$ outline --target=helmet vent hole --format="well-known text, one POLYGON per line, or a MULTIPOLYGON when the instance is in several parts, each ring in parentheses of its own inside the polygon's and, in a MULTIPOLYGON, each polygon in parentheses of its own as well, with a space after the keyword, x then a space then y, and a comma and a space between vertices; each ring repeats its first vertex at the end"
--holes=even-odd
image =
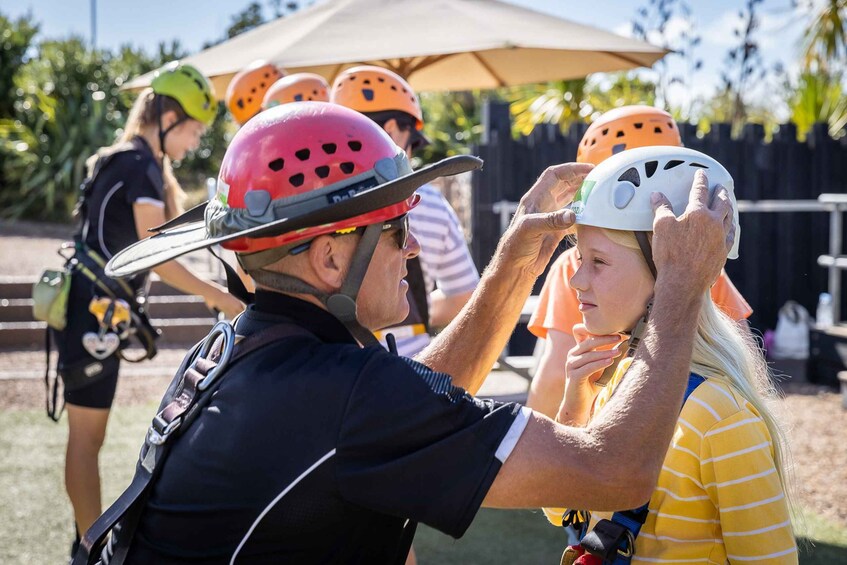
POLYGON ((704 169, 708 169, 709 167, 699 163, 693 162, 688 164, 690 165, 688 166, 695 167, 704 169))
POLYGON ((299 173, 294 175, 289 178, 289 182, 295 187, 300 187, 304 182, 305 178, 303 174, 299 173))
POLYGON ((277 172, 283 169, 284 165, 284 159, 280 158, 274 160, 269 163, 269 168, 275 172, 277 172))
POLYGON ((618 181, 623 182, 629 182, 635 186, 635 187, 639 187, 641 181, 639 173, 637 169, 633 167, 631 167, 624 172, 618 179, 618 181))
POLYGON ((247 100, 248 103, 252 103, 253 99, 252 97, 248 97, 247 100))
POLYGON ((328 177, 330 172, 330 167, 328 166, 320 166, 315 169, 315 172, 319 178, 323 179, 328 177))
POLYGON ((658 161, 649 161, 645 163, 645 170, 647 178, 651 178, 655 173, 658 167, 658 161))
POLYGON ((597 143, 597 140, 596 139, 592 139, 590 145, 593 146, 597 143))
POLYGON ((199 79, 195 78, 193 80, 194 82, 201 91, 203 91, 205 90, 204 85, 199 79))
POLYGON ((299 160, 304 161, 308 160, 310 156, 310 151, 308 148, 304 148, 295 152, 295 155, 299 160))
POLYGON ((327 143, 322 145, 322 148, 325 153, 330 155, 335 153, 337 149, 337 148, 336 144, 332 143, 327 143))
POLYGON ((371 83, 370 79, 365 79, 363 82, 363 84, 367 84, 370 85, 371 83))
POLYGON ((604 128, 601 133, 605 136, 606 135, 608 134, 609 130, 609 128, 604 128))
POLYGON ((270 73, 265 73, 265 78, 269 78, 270 77, 270 73))
POLYGON ((670 130, 674 129, 674 125, 673 122, 666 122, 670 130))
POLYGON ((318 95, 318 91, 317 90, 313 90, 313 95, 316 95, 314 96, 318 95))
POLYGON ((384 83, 385 81, 386 80, 382 77, 379 77, 377 78, 378 82, 384 83))
POLYGON ((633 124, 635 128, 635 129, 639 129, 639 130, 643 128, 643 123, 639 122, 633 124))
POLYGON ((625 132, 623 130, 619 130, 616 135, 617 138, 623 137, 625 136, 625 132))
POLYGON ((664 170, 668 170, 683 164, 683 161, 679 160, 670 160, 663 168, 664 170))
POLYGON ((662 131, 661 127, 657 126, 655 127, 654 128, 654 133, 661 134, 662 132, 662 131))
POLYGON ((260 85, 261 88, 265 88, 266 87, 266 83, 265 82, 261 82, 260 85))
POLYGON ((390 86, 391 90, 396 91, 398 90, 396 86, 394 85, 392 85, 390 86))
POLYGON ((353 162, 344 162, 339 165, 342 172, 346 174, 351 174, 354 170, 355 166, 353 162))
POLYGON ((362 143, 358 141, 349 141, 348 144, 349 148, 353 151, 356 152, 360 151, 362 147, 362 143))
POLYGON ((255 94, 257 91, 255 87, 251 89, 251 93, 255 94))

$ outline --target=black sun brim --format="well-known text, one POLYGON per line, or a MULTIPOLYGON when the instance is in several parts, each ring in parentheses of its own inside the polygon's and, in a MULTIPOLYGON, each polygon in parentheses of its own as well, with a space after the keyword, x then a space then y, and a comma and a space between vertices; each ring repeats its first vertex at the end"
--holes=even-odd
POLYGON ((450 176, 478 169, 482 166, 482 160, 474 156, 462 155, 447 158, 392 181, 362 191, 348 199, 311 211, 231 234, 213 237, 208 232, 202 214, 204 206, 198 206, 156 229, 157 234, 132 245, 113 256, 106 266, 106 274, 113 277, 127 277, 152 268, 188 253, 243 237, 255 238, 270 237, 296 230, 340 221, 402 202, 411 197, 419 187, 440 177, 450 176))

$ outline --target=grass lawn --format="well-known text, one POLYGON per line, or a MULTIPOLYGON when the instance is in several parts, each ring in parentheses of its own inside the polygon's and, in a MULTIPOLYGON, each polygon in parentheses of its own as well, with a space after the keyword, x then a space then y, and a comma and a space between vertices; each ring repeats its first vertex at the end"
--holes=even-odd
MULTIPOLYGON (((63 457, 67 424, 64 420, 58 424, 51 423, 41 410, 0 411, 0 525, 0 564, 62 564, 68 554, 72 533, 71 511, 63 487, 63 457)), ((420 527, 415 543, 420 564, 437 564, 488 565, 498 563, 557 564, 566 540, 560 531, 548 525, 539 511, 482 510, 464 538, 456 541, 424 526, 420 527)), ((105 501, 113 500, 130 481, 139 447, 156 405, 151 403, 143 406, 120 406, 113 413, 101 461, 105 501)), ((847 563, 847 528, 829 522, 811 513, 806 513, 807 536, 815 545, 802 550, 800 562, 809 565, 847 563)))

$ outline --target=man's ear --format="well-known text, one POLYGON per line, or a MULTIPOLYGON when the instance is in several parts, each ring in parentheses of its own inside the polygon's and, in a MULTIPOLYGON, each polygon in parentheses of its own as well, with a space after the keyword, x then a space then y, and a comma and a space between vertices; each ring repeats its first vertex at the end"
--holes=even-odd
POLYGON ((322 283, 336 290, 341 287, 349 267, 349 263, 352 253, 351 246, 345 245, 344 238, 337 238, 327 235, 323 235, 313 239, 307 253, 313 270, 322 283))

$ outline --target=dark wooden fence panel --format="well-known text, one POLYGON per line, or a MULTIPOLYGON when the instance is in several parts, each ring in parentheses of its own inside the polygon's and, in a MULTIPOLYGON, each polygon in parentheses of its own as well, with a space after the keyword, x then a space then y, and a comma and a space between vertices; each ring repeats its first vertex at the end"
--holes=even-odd
MULTIPOLYGON (((680 129, 685 146, 710 155, 723 164, 734 178, 736 195, 741 200, 780 199, 784 200, 815 199, 822 193, 847 193, 847 142, 830 138, 825 124, 816 125, 805 142, 797 142, 794 124, 783 125, 770 142, 765 142, 763 127, 753 124, 745 127, 740 137, 732 138, 729 124, 716 124, 706 136, 699 137, 691 124, 681 124, 680 129)), ((819 293, 826 290, 827 271, 817 266, 817 257, 828 252, 828 214, 820 212, 743 213, 741 217, 742 240, 739 261, 729 261, 725 270, 756 311, 749 322, 759 330, 775 327, 778 310, 786 300, 797 300, 814 314, 819 293)), ((484 267, 493 255, 500 232, 500 219, 491 207, 500 200, 516 201, 546 167, 575 159, 577 146, 587 126, 578 123, 564 135, 555 125, 538 127, 528 136, 515 141, 511 136, 511 124, 508 105, 491 101, 484 109, 485 133, 481 144, 472 150, 486 161, 484 168, 473 175, 472 252, 478 267, 484 267)), ((841 304, 847 304, 846 287, 841 304)), ((538 293, 544 277, 535 286, 538 293)))

